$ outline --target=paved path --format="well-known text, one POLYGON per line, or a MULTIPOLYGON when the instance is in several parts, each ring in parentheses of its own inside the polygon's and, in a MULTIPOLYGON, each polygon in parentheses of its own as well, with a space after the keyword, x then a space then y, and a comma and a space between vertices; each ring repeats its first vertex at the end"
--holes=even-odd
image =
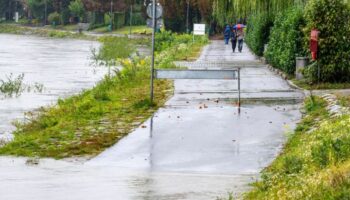
POLYGON ((220 197, 227 197, 228 192, 240 193, 248 189, 248 183, 254 181, 258 175, 259 171, 270 163, 278 152, 284 140, 286 131, 291 131, 300 116, 296 102, 302 98, 302 94, 293 90, 281 79, 255 60, 254 56, 245 48, 242 54, 233 54, 228 46, 224 46, 221 41, 214 41, 204 51, 197 63, 180 63, 191 68, 229 68, 235 65, 245 65, 242 70, 242 86, 244 99, 240 116, 235 103, 237 91, 234 92, 236 81, 194 80, 175 80, 175 95, 155 115, 143 124, 148 128, 139 128, 112 147, 94 159, 81 165, 45 160, 37 167, 26 167, 23 160, 17 159, 0 161, 0 195, 1 199, 76 199, 155 199, 159 200, 180 199, 202 200, 220 197), (265 102, 266 98, 273 101, 265 102))

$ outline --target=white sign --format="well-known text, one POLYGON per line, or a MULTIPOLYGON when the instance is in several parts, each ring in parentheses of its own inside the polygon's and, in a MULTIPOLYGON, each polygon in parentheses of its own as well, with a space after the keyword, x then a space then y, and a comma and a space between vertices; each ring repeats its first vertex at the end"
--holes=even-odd
POLYGON ((193 34, 196 35, 205 35, 205 24, 194 24, 193 34))

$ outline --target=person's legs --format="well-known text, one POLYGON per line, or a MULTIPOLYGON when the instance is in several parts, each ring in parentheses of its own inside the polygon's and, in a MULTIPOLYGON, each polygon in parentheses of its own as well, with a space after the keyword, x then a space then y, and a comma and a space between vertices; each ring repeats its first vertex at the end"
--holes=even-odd
POLYGON ((225 38, 225 45, 228 45, 229 41, 229 38, 225 38))
POLYGON ((243 46, 243 39, 242 39, 238 41, 239 45, 238 43, 239 47, 238 45, 239 51, 240 52, 242 52, 243 46))
POLYGON ((231 40, 232 44, 232 48, 233 52, 235 52, 237 41, 238 40, 231 40))

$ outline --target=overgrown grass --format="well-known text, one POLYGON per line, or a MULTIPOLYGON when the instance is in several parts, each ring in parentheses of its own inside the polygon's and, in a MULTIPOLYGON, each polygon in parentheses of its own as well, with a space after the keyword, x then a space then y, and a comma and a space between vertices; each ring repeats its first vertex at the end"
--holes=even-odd
POLYGON ((73 156, 90 155, 95 155, 112 145, 138 125, 149 117, 168 98, 171 87, 171 83, 167 81, 155 81, 155 102, 151 105, 148 99, 149 93, 149 73, 148 63, 144 63, 144 60, 139 60, 133 65, 125 65, 120 74, 111 78, 107 77, 91 90, 88 90, 79 95, 63 100, 59 100, 57 105, 49 108, 41 108, 39 113, 29 113, 28 117, 30 121, 24 124, 18 123, 14 141, 0 148, 0 154, 7 155, 48 157, 61 158, 73 156))
POLYGON ((305 104, 305 109, 307 114, 299 124, 293 135, 291 135, 283 151, 270 166, 263 171, 261 181, 254 183, 254 189, 245 195, 245 199, 266 199, 270 200, 275 199, 289 199, 293 200, 302 199, 348 199, 350 196, 350 116, 344 116, 336 118, 330 118, 325 108, 326 103, 321 99, 312 97, 308 99, 305 104))
POLYGON ((337 96, 339 101, 339 102, 341 106, 346 107, 350 107, 350 96, 343 96, 339 95, 337 96))
POLYGON ((65 31, 51 29, 39 28, 27 27, 13 24, 9 24, 3 23, 5 24, 0 24, 0 33, 5 33, 23 35, 35 35, 43 37, 60 38, 69 38, 78 39, 91 40, 95 40, 96 38, 92 36, 86 35, 82 33, 82 34, 65 31))
POLYGON ((309 83, 308 81, 304 80, 292 80, 294 84, 295 84, 300 87, 304 89, 310 90, 327 89, 350 89, 350 82, 340 83, 309 83))
MULTIPOLYGON (((125 26, 121 28, 112 31, 112 32, 108 30, 108 26, 107 25, 104 27, 100 27, 92 30, 93 32, 102 33, 111 33, 122 34, 126 35, 129 34, 130 28, 129 26, 125 26)), ((134 34, 141 34, 148 35, 152 34, 152 29, 146 26, 131 26, 131 33, 134 34)))

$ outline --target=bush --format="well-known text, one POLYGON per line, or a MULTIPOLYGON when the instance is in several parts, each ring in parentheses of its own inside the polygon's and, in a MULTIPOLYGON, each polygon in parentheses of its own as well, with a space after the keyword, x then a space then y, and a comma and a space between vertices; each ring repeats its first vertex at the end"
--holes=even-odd
POLYGON ((264 48, 264 44, 266 44, 268 40, 271 26, 272 27, 273 23, 271 17, 266 13, 262 13, 251 16, 248 20, 246 36, 246 42, 250 48, 256 55, 261 56, 263 55, 264 48))
POLYGON ((72 1, 69 6, 69 9, 71 12, 75 17, 79 17, 79 20, 82 21, 82 19, 85 13, 84 5, 81 0, 74 0, 76 1, 72 1))
POLYGON ((51 24, 56 23, 54 24, 58 25, 60 21, 60 14, 56 12, 52 12, 54 13, 49 14, 48 19, 49 23, 51 24))
MULTIPOLYGON (((134 26, 141 25, 145 25, 146 23, 146 21, 144 17, 141 12, 133 12, 132 17, 132 25, 134 26)), ((125 25, 129 26, 130 24, 130 13, 127 13, 125 16, 125 25)))
MULTIPOLYGON (((307 24, 305 31, 305 49, 309 50, 309 43, 310 33, 312 29, 316 28, 320 31, 319 40, 319 57, 317 62, 320 69, 320 80, 326 82, 341 82, 350 81, 350 33, 349 35, 350 27, 350 12, 349 7, 345 4, 343 0, 312 0, 307 3, 305 13, 305 17, 307 24)), ((306 75, 311 81, 318 80, 317 65, 314 65, 308 68, 306 75)))
POLYGON ((269 40, 268 47, 264 55, 269 62, 275 67, 280 69, 289 74, 293 74, 295 71, 295 67, 296 63, 295 58, 296 54, 303 54, 302 41, 303 36, 302 31, 302 26, 304 25, 303 14, 302 10, 299 8, 292 8, 288 10, 277 15, 274 22, 274 26, 271 30, 271 34, 269 40))
POLYGON ((61 24, 65 25, 68 24, 69 24, 70 13, 69 9, 63 9, 61 13, 61 24))

